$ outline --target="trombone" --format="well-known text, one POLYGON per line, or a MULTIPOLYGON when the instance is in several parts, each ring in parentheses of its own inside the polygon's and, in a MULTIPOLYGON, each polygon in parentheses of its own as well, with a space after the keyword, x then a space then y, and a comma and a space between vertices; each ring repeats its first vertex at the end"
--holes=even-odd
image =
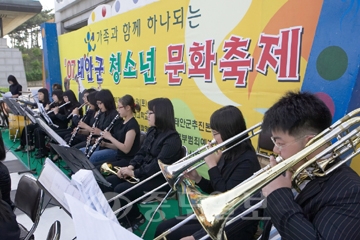
POLYGON ((304 149, 291 157, 285 160, 280 159, 279 163, 262 173, 247 180, 236 187, 224 193, 209 197, 200 193, 194 187, 188 186, 185 190, 192 208, 196 216, 204 229, 212 239, 222 239, 224 229, 226 221, 232 211, 240 205, 244 203, 247 199, 285 171, 291 168, 312 154, 317 154, 309 160, 293 173, 292 182, 294 188, 299 192, 299 185, 306 179, 312 179, 326 175, 330 173, 349 160, 360 153, 360 147, 356 148, 360 141, 360 126, 349 132, 353 126, 360 123, 360 117, 356 117, 352 118, 353 114, 360 111, 359 108, 338 121, 311 140, 304 149), (325 167, 329 164, 334 162, 336 158, 352 149, 354 151, 346 157, 325 171, 325 167), (310 166, 315 167, 311 173, 303 171, 310 166), (322 159, 330 153, 332 157, 322 159), (334 144, 329 144, 336 138, 337 140, 334 144), (320 149, 321 153, 317 153, 320 149))

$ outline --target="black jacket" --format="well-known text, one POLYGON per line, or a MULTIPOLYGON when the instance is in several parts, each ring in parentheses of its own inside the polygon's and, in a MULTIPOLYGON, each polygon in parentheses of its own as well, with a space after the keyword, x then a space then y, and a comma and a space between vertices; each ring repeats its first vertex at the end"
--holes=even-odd
POLYGON ((171 164, 175 162, 180 159, 181 155, 181 150, 182 144, 179 135, 176 131, 172 130, 165 131, 165 132, 157 130, 157 127, 150 127, 148 131, 145 139, 140 149, 133 159, 128 163, 134 167, 134 174, 136 178, 144 179, 160 171, 158 160, 160 160, 166 164, 171 164))

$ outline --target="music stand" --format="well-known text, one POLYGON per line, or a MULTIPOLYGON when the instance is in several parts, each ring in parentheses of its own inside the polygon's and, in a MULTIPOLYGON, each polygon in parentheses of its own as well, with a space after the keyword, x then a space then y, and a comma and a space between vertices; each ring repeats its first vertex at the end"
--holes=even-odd
POLYGON ((49 126, 50 125, 51 125, 57 128, 59 127, 53 123, 51 119, 48 115, 45 109, 41 103, 39 102, 37 102, 37 105, 40 113, 47 122, 49 126))
MULTIPOLYGON (((6 102, 12 111, 14 115, 21 116, 25 117, 24 118, 24 125, 26 140, 26 147, 27 145, 28 146, 27 119, 29 116, 30 121, 35 121, 35 120, 16 100, 16 99, 9 98, 4 102, 6 102)), ((31 169, 30 159, 29 148, 27 147, 27 156, 28 166, 29 170, 18 172, 18 174, 21 174, 27 172, 34 174, 36 173, 36 169, 31 169)), ((15 141, 17 134, 17 133, 16 132, 14 139, 15 141)), ((19 127, 17 130, 18 133, 19 129, 19 127)))
POLYGON ((71 147, 67 147, 54 144, 51 143, 52 148, 57 152, 66 163, 68 165, 72 172, 76 173, 78 170, 83 169, 90 170, 92 171, 97 182, 107 187, 111 186, 112 185, 108 182, 106 180, 103 176, 88 159, 83 152, 76 148, 71 147))

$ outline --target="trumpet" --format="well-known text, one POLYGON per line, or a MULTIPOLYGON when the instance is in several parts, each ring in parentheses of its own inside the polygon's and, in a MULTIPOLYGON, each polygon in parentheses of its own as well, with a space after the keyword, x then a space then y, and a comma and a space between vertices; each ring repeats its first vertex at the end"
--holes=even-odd
MULTIPOLYGON (((82 108, 86 103, 81 104, 79 107, 77 107, 78 110, 82 108)), ((67 118, 68 119, 72 117, 73 115, 73 113, 70 113, 67 118)))
MULTIPOLYGON (((101 173, 106 174, 112 174, 117 175, 117 172, 121 170, 121 168, 117 166, 112 166, 112 164, 110 163, 103 163, 101 166, 100 171, 101 173)), ((141 181, 138 178, 134 177, 131 177, 127 178, 123 178, 130 183, 135 184, 141 181)))
MULTIPOLYGON (((59 106, 59 109, 71 103, 70 100, 69 102, 65 102, 65 103, 59 106)), ((53 112, 53 110, 51 110, 46 113, 49 114, 53 112)))
POLYGON ((197 191, 194 187, 189 186, 185 189, 191 206, 196 216, 204 229, 212 239, 223 239, 223 233, 226 221, 232 211, 240 205, 244 203, 247 199, 285 171, 291 168, 306 158, 310 157, 315 154, 313 157, 295 171, 292 177, 292 185, 298 191, 300 191, 299 186, 304 180, 309 179, 309 180, 327 175, 360 153, 360 148, 356 146, 360 143, 360 126, 353 126, 360 123, 360 117, 352 117, 356 114, 360 112, 360 109, 356 109, 313 138, 304 149, 284 161, 280 156, 277 159, 278 164, 272 167, 268 167, 265 171, 261 171, 229 191, 213 196, 206 196, 197 191), (335 159, 344 154, 348 154, 346 158, 338 162, 334 163, 335 159), (303 171, 309 168, 310 165, 314 170, 310 171, 303 171), (335 164, 326 170, 326 168, 331 163, 335 164), (337 140, 334 144, 330 143, 337 140), (325 157, 330 155, 332 157, 325 157), (353 129, 350 133, 350 129, 353 129))

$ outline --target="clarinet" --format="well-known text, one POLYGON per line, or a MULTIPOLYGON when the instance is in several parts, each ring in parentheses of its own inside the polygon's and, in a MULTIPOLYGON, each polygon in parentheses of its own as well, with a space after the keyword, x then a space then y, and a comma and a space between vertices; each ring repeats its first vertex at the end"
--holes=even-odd
MULTIPOLYGON (((93 153, 95 150, 99 145, 103 139, 103 135, 101 134, 96 140, 94 144, 90 150, 87 154, 87 158, 90 158, 93 153)), ((104 131, 109 131, 113 128, 114 124, 120 117, 120 116, 121 115, 117 114, 114 119, 113 119, 109 125, 104 131)))
MULTIPOLYGON (((87 155, 87 153, 88 153, 91 142, 92 135, 93 135, 91 131, 87 139, 85 151, 85 155, 87 155)), ((98 110, 98 111, 95 115, 95 120, 92 126, 92 128, 95 128, 97 124, 100 112, 100 110, 98 110)))
MULTIPOLYGON (((77 134, 80 129, 80 128, 79 124, 75 129, 73 134, 72 134, 70 139, 68 143, 69 146, 71 146, 71 144, 74 138, 77 134)), ((79 122, 81 121, 85 121, 85 120, 87 117, 88 113, 90 109, 91 108, 88 108, 85 114, 80 120, 79 122)))

